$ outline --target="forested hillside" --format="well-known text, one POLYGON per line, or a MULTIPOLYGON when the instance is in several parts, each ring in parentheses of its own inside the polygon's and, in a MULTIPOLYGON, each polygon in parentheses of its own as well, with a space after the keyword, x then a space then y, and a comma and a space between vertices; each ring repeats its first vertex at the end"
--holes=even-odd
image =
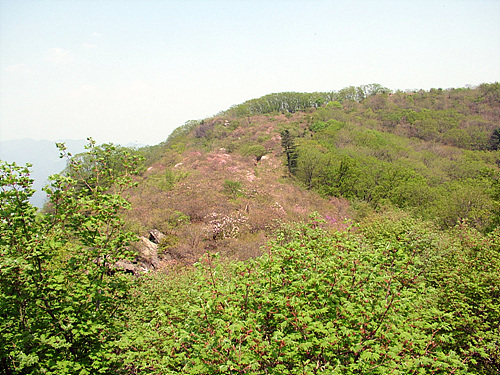
MULTIPOLYGON (((384 207, 396 207, 407 211, 418 217, 435 221, 441 228, 450 228, 465 219, 481 231, 491 231, 498 225, 499 217, 500 105, 500 84, 482 84, 476 89, 456 89, 390 93, 378 84, 347 88, 335 93, 285 93, 268 95, 236 106, 214 117, 198 122, 190 122, 176 130, 165 144, 153 147, 148 161, 150 182, 166 175, 169 187, 152 194, 142 190, 142 196, 170 199, 168 209, 176 205, 172 196, 182 196, 188 188, 207 198, 203 191, 210 190, 214 197, 228 188, 227 184, 235 183, 242 190, 231 201, 233 208, 259 206, 251 191, 258 186, 260 190, 259 199, 270 193, 280 206, 293 196, 305 193, 278 194, 283 188, 292 189, 291 183, 316 192, 337 206, 323 213, 342 220, 347 217, 346 198, 351 204, 349 215, 361 216, 384 207), (286 182, 282 187, 275 184, 280 181, 286 182), (155 171, 161 169, 160 177, 155 171)), ((201 212, 208 206, 197 201, 195 214, 183 212, 192 218, 202 218, 210 212, 201 212)), ((219 202, 228 202, 222 195, 214 199, 219 202)), ((285 212, 294 211, 291 206, 285 212)))
POLYGON ((500 83, 465 88, 395 93, 377 84, 346 88, 336 92, 272 94, 237 105, 210 118, 185 123, 160 145, 138 149, 90 143, 86 154, 71 155, 62 144, 58 146, 69 164, 61 176, 54 176, 47 191, 50 201, 40 214, 27 202, 32 193, 28 169, 3 162, 1 167, 0 372, 7 374, 117 374, 498 374, 500 370, 500 83))

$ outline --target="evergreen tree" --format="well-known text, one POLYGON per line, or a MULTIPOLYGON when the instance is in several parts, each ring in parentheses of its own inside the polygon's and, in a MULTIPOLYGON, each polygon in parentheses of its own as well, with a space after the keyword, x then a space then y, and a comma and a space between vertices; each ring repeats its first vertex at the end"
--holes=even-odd
POLYGON ((292 174, 296 171, 297 167, 297 156, 298 158, 297 149, 294 141, 294 137, 290 134, 289 130, 285 130, 280 133, 281 135, 281 144, 287 156, 287 166, 290 173, 292 174))
POLYGON ((500 148, 500 128, 496 128, 491 135, 490 140, 490 146, 491 150, 499 150, 500 148))

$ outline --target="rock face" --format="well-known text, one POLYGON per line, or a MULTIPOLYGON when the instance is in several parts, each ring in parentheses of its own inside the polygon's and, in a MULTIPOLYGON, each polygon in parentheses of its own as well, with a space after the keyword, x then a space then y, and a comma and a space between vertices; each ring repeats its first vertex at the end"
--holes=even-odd
POLYGON ((161 238, 165 237, 165 235, 156 229, 149 232, 149 237, 139 237, 139 241, 131 245, 131 248, 136 252, 136 256, 133 261, 125 260, 118 261, 115 265, 117 269, 122 270, 127 273, 131 273, 135 275, 139 275, 150 271, 159 268, 161 264, 161 262, 158 256, 158 249, 161 238))
POLYGON ((165 237, 165 235, 159 231, 155 229, 154 229, 149 232, 149 241, 150 241, 156 244, 160 244, 161 239, 165 237))
POLYGON ((145 237, 140 237, 139 243, 137 245, 138 254, 135 259, 140 263, 144 265, 147 269, 156 268, 159 266, 158 251, 158 243, 153 242, 145 237))

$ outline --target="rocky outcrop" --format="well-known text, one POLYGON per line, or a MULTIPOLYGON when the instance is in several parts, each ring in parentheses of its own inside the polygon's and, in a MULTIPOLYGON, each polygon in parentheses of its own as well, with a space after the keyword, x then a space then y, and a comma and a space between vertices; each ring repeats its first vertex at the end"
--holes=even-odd
POLYGON ((159 231, 155 229, 154 229, 149 232, 149 241, 150 241, 156 244, 160 244, 161 239, 165 237, 165 235, 159 231))
POLYGON ((161 266, 161 261, 158 255, 158 249, 161 239, 166 236, 156 229, 150 231, 148 238, 141 236, 137 242, 131 245, 131 248, 136 254, 134 261, 126 260, 120 260, 115 265, 116 269, 121 270, 127 273, 131 273, 137 275, 148 272, 152 270, 157 269, 161 266))

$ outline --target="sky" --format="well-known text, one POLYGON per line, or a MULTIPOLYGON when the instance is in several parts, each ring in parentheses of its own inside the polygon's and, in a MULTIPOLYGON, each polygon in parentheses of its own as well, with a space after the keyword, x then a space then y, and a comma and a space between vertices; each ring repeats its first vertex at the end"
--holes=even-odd
POLYGON ((25 138, 53 140, 94 138, 98 142, 157 144, 165 140, 172 131, 187 121, 207 118, 244 101, 275 92, 294 91, 298 92, 337 91, 347 86, 378 83, 393 90, 403 90, 462 87, 500 81, 500 0, 429 0, 353 0, 349 1, 291 0, 55 0, 0 0, 0 141, 25 138))

